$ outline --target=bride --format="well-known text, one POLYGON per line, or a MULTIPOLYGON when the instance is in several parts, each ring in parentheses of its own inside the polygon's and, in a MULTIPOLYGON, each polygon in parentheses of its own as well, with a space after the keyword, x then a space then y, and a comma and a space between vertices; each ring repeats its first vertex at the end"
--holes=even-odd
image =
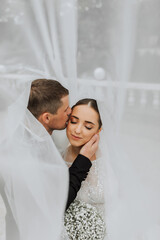
MULTIPOLYGON (((153 104, 146 105, 148 92, 150 88, 149 99, 154 91, 153 103, 158 107, 159 101, 158 91, 156 82, 159 81, 159 68, 155 68, 159 55, 159 43, 160 35, 157 18, 159 18, 159 1, 97 1, 93 4, 89 1, 14 1, 3 1, 2 13, 0 26, 3 33, 0 37, 2 54, 1 60, 2 84, 6 93, 11 92, 11 94, 4 94, 6 102, 0 101, 1 109, 6 111, 7 118, 5 123, 11 150, 6 153, 12 159, 12 152, 19 156, 18 160, 14 159, 17 164, 13 165, 15 177, 19 169, 25 169, 21 174, 19 170, 19 175, 24 181, 25 185, 29 184, 32 191, 28 190, 31 196, 28 201, 22 187, 20 194, 9 191, 13 204, 15 198, 29 205, 34 192, 37 208, 33 207, 30 212, 41 226, 37 228, 36 222, 30 217, 29 210, 25 216, 19 204, 13 206, 20 215, 15 214, 18 219, 22 217, 21 229, 29 225, 29 231, 33 237, 24 235, 26 239, 58 239, 59 228, 59 220, 54 216, 60 216, 60 209, 57 204, 62 205, 59 200, 53 207, 59 189, 65 197, 66 177, 57 171, 59 164, 66 173, 65 167, 61 163, 61 159, 48 136, 43 132, 34 133, 30 145, 38 153, 36 159, 32 152, 25 149, 28 143, 24 145, 25 153, 19 148, 20 154, 15 150, 23 136, 21 120, 24 114, 28 98, 28 91, 19 101, 19 107, 16 101, 20 95, 20 86, 25 84, 29 79, 28 75, 24 77, 21 73, 29 74, 31 78, 55 76, 69 87, 74 96, 92 96, 103 103, 98 106, 105 110, 100 111, 103 124, 103 133, 101 137, 104 151, 102 155, 105 164, 101 164, 98 151, 93 159, 91 171, 78 194, 77 198, 94 205, 100 212, 104 205, 103 196, 103 185, 101 179, 101 167, 110 163, 116 175, 119 195, 112 200, 105 201, 105 209, 107 213, 107 235, 111 234, 111 240, 129 240, 138 239, 141 232, 145 234, 151 228, 151 237, 142 236, 142 239, 160 240, 160 236, 159 189, 160 184, 159 175, 159 139, 158 134, 159 128, 158 114, 149 107, 153 104), (125 121, 123 126, 123 135, 118 140, 114 138, 119 131, 123 112, 125 112, 125 121), (37 167, 39 156, 49 160, 49 164, 41 164, 42 168, 37 167), (12 102, 12 95, 16 104, 8 114, 7 104, 10 105, 9 99, 12 102), (129 151, 129 158, 121 150, 120 142, 124 143, 124 149, 129 151), (40 195, 40 191, 47 183, 46 194, 40 195), (39 154, 45 146, 47 156, 39 154), (141 107, 138 103, 140 91, 142 95, 141 107), (90 79, 94 68, 94 81, 90 79), (50 171, 53 159, 55 168, 50 171), (39 211, 39 203, 43 207, 43 211, 39 211), (37 174, 47 171, 51 174, 37 174), (102 34, 98 34, 101 29, 105 29, 102 34), (31 174, 35 168, 37 175, 31 174), (11 79, 11 84, 9 84, 8 73, 11 79), (102 64, 104 70, 97 67, 102 64), (13 134, 16 130, 16 142, 13 134), (20 2, 24 2, 24 8, 22 7, 20 2), (125 105, 125 95, 128 100, 125 105), (128 109, 128 102, 132 107, 128 109), (78 76, 75 74, 79 68, 78 76), (91 10, 93 5, 96 9, 91 10), (93 27, 94 23, 98 27, 93 27), (52 157, 57 153, 57 157, 52 157), (17 129, 21 130, 19 134, 17 129), (112 204, 112 208, 108 202, 112 204)), ((84 104, 74 107, 71 119, 68 125, 67 133, 71 144, 65 152, 65 159, 68 167, 84 142, 92 134, 99 131, 95 118, 90 119, 89 114, 92 108, 84 104), (94 124, 86 123, 82 125, 80 116, 75 111, 83 107, 89 110, 82 115, 85 120, 90 121, 94 124), (80 128, 79 132, 74 131, 75 127, 80 128), (80 119, 73 118, 74 115, 80 119)), ((106 180, 104 184, 109 184, 108 177, 109 172, 105 171, 106 180)), ((33 123, 37 126, 30 116, 27 116, 33 129, 33 123)), ((12 189, 12 183, 5 175, 8 185, 12 189)), ((110 188, 105 191, 109 196, 112 189, 112 183, 110 188)), ((13 185, 14 189, 22 183, 18 181, 13 185)), ((2 162, 4 152, 2 152, 1 156, 2 162)), ((13 240, 13 233, 10 238, 13 240)))
MULTIPOLYGON (((78 101, 72 108, 72 112, 69 120, 66 132, 70 144, 66 150, 64 154, 64 160, 69 168, 79 153, 82 146, 91 139, 94 134, 99 134, 102 128, 102 123, 101 119, 96 100, 88 98, 78 101)), ((86 179, 82 184, 81 188, 78 193, 76 200, 89 204, 95 207, 100 216, 104 219, 104 196, 102 176, 99 152, 98 152, 91 158, 92 166, 88 175, 86 179)), ((100 238, 95 238, 98 239, 100 238)))

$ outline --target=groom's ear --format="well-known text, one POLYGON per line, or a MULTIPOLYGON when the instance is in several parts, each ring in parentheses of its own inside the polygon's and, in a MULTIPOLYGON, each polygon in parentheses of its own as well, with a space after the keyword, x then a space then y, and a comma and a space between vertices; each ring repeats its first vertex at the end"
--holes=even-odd
POLYGON ((43 113, 42 113, 39 118, 39 121, 44 123, 47 124, 49 123, 50 119, 50 114, 47 112, 43 113))

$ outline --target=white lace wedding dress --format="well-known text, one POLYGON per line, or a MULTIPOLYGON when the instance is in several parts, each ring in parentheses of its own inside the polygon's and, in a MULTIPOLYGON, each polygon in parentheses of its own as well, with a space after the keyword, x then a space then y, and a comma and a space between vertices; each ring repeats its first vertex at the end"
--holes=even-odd
POLYGON ((6 239, 5 228, 5 221, 6 209, 3 201, 1 195, 0 196, 0 240, 5 240, 6 239))
MULTIPOLYGON (((97 159, 92 161, 92 165, 89 172, 87 177, 85 181, 83 181, 80 189, 78 193, 77 194, 76 200, 80 200, 86 203, 88 203, 95 207, 97 207, 96 208, 104 220, 105 213, 104 204, 104 193, 102 177, 102 171, 101 158, 97 158, 97 159)), ((65 158, 66 153, 65 155, 64 153, 64 159, 68 167, 72 166, 72 162, 67 162, 65 158)), ((107 239, 107 237, 104 238, 107 239)))
MULTIPOLYGON (((80 189, 77 195, 76 200, 80 200, 87 203, 91 204, 91 205, 96 207, 99 212, 103 217, 104 213, 104 194, 103 189, 102 178, 100 172, 100 165, 99 163, 100 159, 95 159, 97 160, 92 161, 92 165, 87 177, 85 181, 83 181, 80 189)), ((70 162, 66 162, 67 166, 70 167, 72 163, 70 162)))

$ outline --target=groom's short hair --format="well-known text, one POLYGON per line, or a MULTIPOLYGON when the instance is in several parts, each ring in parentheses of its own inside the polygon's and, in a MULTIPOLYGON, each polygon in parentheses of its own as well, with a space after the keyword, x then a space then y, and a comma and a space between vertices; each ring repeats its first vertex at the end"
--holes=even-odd
POLYGON ((46 79, 37 79, 32 82, 31 87, 28 105, 28 108, 33 115, 37 118, 43 113, 45 112, 49 112, 53 114, 56 114, 58 110, 62 105, 62 103, 61 98, 67 96, 69 93, 68 89, 67 89, 61 85, 58 81, 54 80, 46 79))

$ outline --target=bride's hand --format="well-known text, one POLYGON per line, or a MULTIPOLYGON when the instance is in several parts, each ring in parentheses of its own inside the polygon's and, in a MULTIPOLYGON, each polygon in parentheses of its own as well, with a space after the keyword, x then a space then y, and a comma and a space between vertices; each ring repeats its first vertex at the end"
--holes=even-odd
POLYGON ((93 136, 89 142, 88 142, 81 148, 80 153, 81 154, 90 159, 92 158, 92 157, 96 152, 98 148, 99 140, 99 134, 97 134, 93 136))

